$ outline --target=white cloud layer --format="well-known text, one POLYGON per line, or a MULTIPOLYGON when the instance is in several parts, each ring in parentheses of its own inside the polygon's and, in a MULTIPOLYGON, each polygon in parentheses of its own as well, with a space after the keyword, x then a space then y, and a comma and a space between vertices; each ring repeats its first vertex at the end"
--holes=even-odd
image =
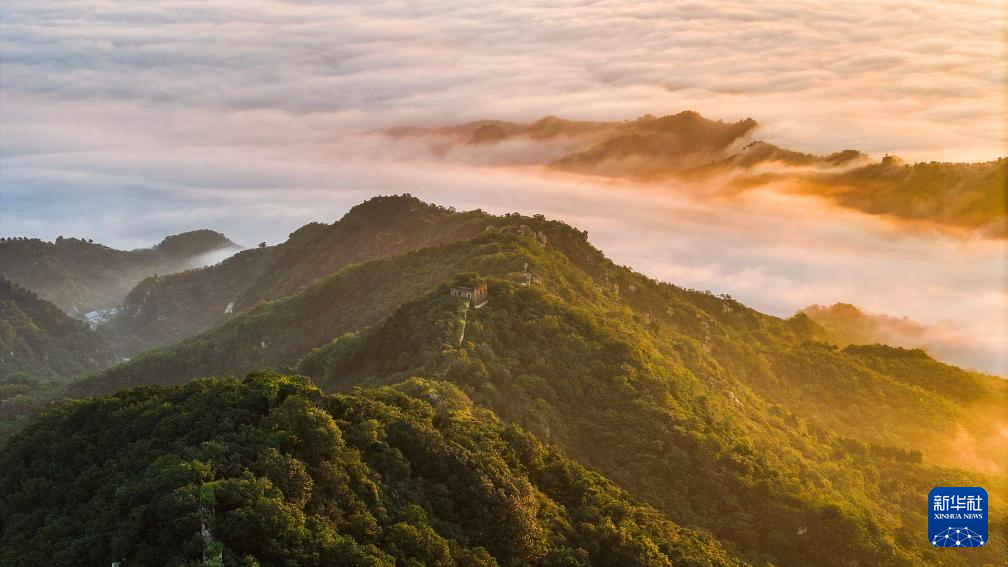
MULTIPOLYGON (((764 125, 763 135, 790 148, 826 153, 849 147, 919 159, 981 160, 1004 153, 1005 9, 999 0, 922 3, 908 0, 833 2, 664 1, 660 2, 573 1, 484 3, 460 2, 313 2, 253 0, 130 2, 123 0, 5 0, 2 34, 3 89, 60 105, 99 101, 156 107, 166 120, 176 120, 191 109, 227 113, 253 109, 275 111, 291 121, 316 120, 313 130, 339 125, 384 126, 406 123, 436 124, 488 117, 529 120, 549 114, 610 120, 693 109, 711 117, 735 120, 751 115, 764 125)), ((4 109, 4 119, 18 121, 15 107, 4 109)))
POLYGON ((389 147, 362 133, 403 124, 442 125, 483 118, 529 121, 551 113, 569 118, 612 120, 691 109, 729 121, 751 116, 763 124, 758 136, 789 148, 824 153, 852 147, 876 154, 896 153, 910 160, 984 160, 1005 154, 1005 11, 999 2, 687 2, 401 3, 247 0, 131 2, 124 0, 4 0, 0 13, 0 233, 39 236, 78 235, 123 247, 150 246, 166 234, 208 226, 244 243, 275 242, 309 220, 333 221, 352 205, 376 193, 409 192, 446 204, 500 211, 544 212, 590 230, 592 240, 618 261, 678 284, 730 293, 759 308, 782 316, 811 303, 852 302, 866 309, 937 324, 981 352, 963 362, 1008 374, 1004 243, 897 229, 875 218, 826 208, 818 202, 759 192, 729 201, 697 200, 629 184, 546 174, 536 169, 503 170, 421 161, 401 146, 389 147))

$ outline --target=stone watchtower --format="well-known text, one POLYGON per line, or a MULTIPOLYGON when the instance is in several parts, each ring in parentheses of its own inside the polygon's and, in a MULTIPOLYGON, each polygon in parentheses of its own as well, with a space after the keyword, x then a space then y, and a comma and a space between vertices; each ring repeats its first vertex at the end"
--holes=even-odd
POLYGON ((474 275, 467 275, 457 277, 450 289, 450 295, 454 297, 461 297, 467 299, 473 307, 478 308, 487 303, 488 299, 488 289, 486 281, 474 275))

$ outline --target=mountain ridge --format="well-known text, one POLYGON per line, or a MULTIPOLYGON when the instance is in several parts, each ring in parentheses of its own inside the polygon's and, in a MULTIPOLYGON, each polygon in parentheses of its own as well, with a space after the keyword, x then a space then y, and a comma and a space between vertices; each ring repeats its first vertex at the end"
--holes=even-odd
POLYGON ((58 237, 53 243, 36 239, 7 237, 0 239, 0 273, 10 280, 33 291, 75 317, 82 317, 88 311, 115 308, 142 279, 152 274, 180 271, 195 267, 205 256, 237 250, 238 246, 219 232, 203 229, 167 236, 155 246, 127 251, 119 250, 83 239, 58 237))
POLYGON ((492 161, 496 165, 527 165, 531 163, 580 174, 627 179, 647 183, 679 182, 688 186, 730 193, 762 187, 820 197, 836 205, 867 213, 973 232, 995 238, 1008 238, 1008 157, 979 163, 918 162, 910 165, 889 154, 879 161, 851 148, 822 156, 787 149, 753 138, 759 126, 751 117, 733 123, 706 119, 693 110, 660 117, 649 115, 619 122, 587 122, 548 117, 530 124, 484 120, 454 126, 427 128, 397 128, 384 131, 389 137, 428 140, 437 157, 450 158, 451 147, 490 150, 500 144, 526 142, 538 143, 540 160, 528 162, 492 161))
MULTIPOLYGON (((932 356, 943 361, 967 368, 972 368, 971 360, 990 360, 989 356, 985 357, 944 333, 940 326, 928 326, 906 317, 896 317, 883 314, 869 313, 849 303, 836 303, 829 306, 811 305, 799 311, 812 319, 825 330, 824 339, 840 346, 881 344, 910 349, 922 349, 932 356)), ((983 374, 988 373, 971 370, 983 374)))
MULTIPOLYGON (((427 247, 350 266, 285 299, 264 303, 177 345, 155 351, 71 386, 73 395, 94 395, 144 383, 179 383, 201 374, 240 374, 259 367, 307 372, 331 389, 386 385, 416 374, 446 380, 464 388, 471 397, 601 471, 683 525, 699 525, 748 552, 747 559, 788 564, 829 563, 829 557, 807 546, 785 551, 770 539, 770 528, 743 528, 737 518, 755 515, 792 516, 806 523, 788 528, 812 530, 820 544, 830 531, 867 542, 847 556, 874 563, 891 553, 911 564, 916 550, 867 535, 883 528, 853 511, 882 496, 880 485, 854 483, 848 471, 871 478, 884 471, 913 491, 943 475, 963 475, 961 482, 995 483, 989 478, 966 480, 975 473, 935 468, 961 457, 944 454, 943 436, 948 427, 960 427, 979 440, 986 424, 971 417, 972 401, 946 399, 910 374, 816 340, 824 331, 804 314, 785 320, 760 314, 729 298, 663 284, 608 261, 576 228, 540 217, 507 216, 494 228, 467 240, 427 247), (476 271, 489 278, 489 304, 466 312, 446 288, 455 273, 476 271), (696 514, 699 505, 666 488, 686 475, 696 476, 696 495, 724 491, 735 499, 724 502, 717 522, 696 514), (757 497, 739 499, 744 486, 760 487, 757 497), (399 329, 395 339, 373 342, 392 329, 399 329), (836 508, 815 501, 827 492, 836 508), (923 412, 933 416, 923 429, 918 418, 923 412), (463 338, 458 320, 469 317, 463 338), (630 445, 630 456, 612 460, 630 445)), ((886 537, 906 538, 923 519, 901 505, 884 521, 898 527, 886 537)), ((989 391, 992 404, 1004 398, 1004 388, 989 391)))
MULTIPOLYGON (((287 369, 310 350, 324 345, 335 337, 380 323, 400 305, 418 299, 457 273, 474 271, 514 282, 532 282, 572 305, 625 318, 661 335, 659 340, 699 345, 703 358, 717 357, 716 365, 740 374, 772 400, 796 404, 807 415, 832 415, 830 394, 841 395, 841 384, 864 384, 887 391, 894 401, 924 396, 928 404, 945 405, 933 392, 911 393, 918 385, 879 373, 848 353, 815 342, 832 336, 804 315, 785 321, 756 312, 731 299, 662 284, 609 261, 587 241, 584 232, 545 218, 509 216, 498 217, 496 230, 482 230, 473 239, 429 247, 350 266, 296 294, 258 306, 175 345, 146 353, 123 365, 73 384, 75 395, 99 394, 145 381, 174 380, 219 374, 242 375, 260 368, 287 369), (800 377, 808 372, 818 380, 813 383, 800 377)), ((871 442, 889 444, 914 438, 917 427, 909 420, 922 409, 907 405, 891 408, 874 418, 882 426, 890 415, 893 422, 881 427, 871 442)), ((828 424, 847 432, 858 431, 863 421, 853 417, 828 424)), ((858 415, 857 405, 866 401, 863 393, 848 397, 852 416, 858 415)), ((960 408, 944 408, 955 419, 967 419, 960 408)), ((482 215, 478 224, 483 225, 491 217, 482 215)), ((940 435, 937 419, 934 436, 940 435)), ((996 379, 982 378, 996 385, 996 379)))
POLYGON ((0 384, 13 380, 68 380, 77 376, 108 367, 118 361, 109 346, 83 322, 71 318, 53 304, 40 298, 37 294, 14 283, 0 275, 0 384))
POLYGON ((304 289, 319 279, 330 275, 349 265, 435 244, 469 238, 485 230, 493 218, 478 211, 459 213, 449 208, 425 203, 407 194, 401 197, 375 197, 354 207, 339 220, 331 224, 311 223, 293 232, 288 240, 275 246, 246 250, 214 266, 142 281, 127 296, 121 312, 108 329, 124 346, 125 352, 133 354, 186 338, 264 301, 277 299, 304 289))

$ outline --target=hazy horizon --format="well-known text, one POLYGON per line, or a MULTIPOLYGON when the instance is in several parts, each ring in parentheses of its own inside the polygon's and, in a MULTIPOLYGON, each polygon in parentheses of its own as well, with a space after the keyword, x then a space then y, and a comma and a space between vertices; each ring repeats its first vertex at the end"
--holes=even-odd
POLYGON ((499 212, 543 213, 588 230, 594 243, 615 260, 677 285, 728 293, 761 310, 783 317, 812 303, 850 302, 869 311, 918 320, 970 352, 956 362, 1008 374, 1008 362, 1000 347, 1008 341, 1008 270, 1004 241, 904 224, 770 191, 717 200, 696 186, 661 191, 641 184, 558 174, 535 168, 439 159, 373 134, 397 126, 441 126, 479 119, 531 121, 544 116, 615 121, 694 110, 713 120, 735 121, 751 116, 761 124, 753 136, 790 149, 825 154, 849 148, 913 160, 982 161, 1006 155, 1003 44, 1006 14, 998 2, 916 4, 903 1, 810 6, 778 1, 756 7, 740 2, 631 4, 619 2, 524 4, 494 7, 445 2, 427 6, 273 1, 219 2, 193 10, 183 1, 140 7, 120 1, 72 3, 13 0, 4 4, 0 47, 0 234, 7 236, 79 236, 124 249, 151 246, 166 235, 204 227, 218 230, 245 246, 282 242, 291 231, 310 221, 334 222, 351 206, 373 195, 408 192, 440 204, 499 212))

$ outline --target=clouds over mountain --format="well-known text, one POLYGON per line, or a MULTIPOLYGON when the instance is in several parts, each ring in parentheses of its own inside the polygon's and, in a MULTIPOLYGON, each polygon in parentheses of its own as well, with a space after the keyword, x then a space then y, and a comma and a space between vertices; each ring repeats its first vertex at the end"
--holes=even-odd
MULTIPOLYGON (((200 120, 184 111, 202 108, 228 112, 267 110, 287 114, 294 123, 304 114, 324 114, 344 125, 372 126, 419 122, 432 124, 493 116, 526 120, 557 112, 580 118, 609 119, 689 108, 727 120, 755 116, 782 145, 827 153, 847 146, 939 159, 987 159, 1002 150, 998 111, 1004 75, 999 56, 1005 15, 997 2, 922 4, 900 0, 819 6, 783 1, 756 5, 734 1, 625 3, 615 2, 508 3, 497 7, 450 1, 417 5, 306 2, 267 0, 205 4, 169 1, 143 7, 116 1, 55 2, 13 0, 5 4, 3 41, 4 90, 51 101, 90 105, 98 101, 116 101, 128 106, 154 106, 165 118, 200 120)), ((6 119, 17 119, 21 112, 8 106, 6 119)))
POLYGON ((317 188, 344 189, 350 184, 326 168, 360 144, 353 133, 405 124, 436 125, 489 117, 528 121, 551 113, 579 119, 620 120, 648 112, 663 114, 689 108, 729 122, 752 116, 763 125, 757 135, 789 148, 823 154, 853 146, 871 153, 895 152, 907 159, 988 159, 1002 150, 1000 103, 1005 77, 999 56, 1005 14, 996 1, 923 6, 905 1, 846 3, 842 8, 781 1, 756 6, 740 2, 577 2, 476 6, 461 2, 412 5, 264 0, 193 3, 173 0, 142 6, 120 1, 6 1, 0 43, 3 84, 0 90, 0 141, 7 230, 34 233, 53 227, 55 215, 69 230, 93 226, 94 215, 113 215, 109 203, 154 203, 165 219, 102 240, 126 246, 150 245, 157 235, 194 227, 178 225, 181 217, 221 217, 221 192, 234 201, 226 209, 276 217, 245 202, 317 188), (40 220, 36 200, 55 207, 40 220), (72 220, 82 200, 89 221, 72 220))
MULTIPOLYGON (((923 4, 902 0, 814 6, 796 2, 608 2, 375 4, 252 0, 199 3, 171 0, 141 5, 121 0, 5 0, 0 41, 0 191, 2 232, 53 238, 60 234, 91 237, 122 249, 155 244, 164 234, 210 226, 241 242, 278 241, 308 220, 332 220, 371 194, 407 191, 455 206, 545 213, 585 227, 618 260, 684 285, 734 293, 758 306, 782 315, 811 303, 846 300, 875 311, 909 315, 929 324, 949 317, 969 329, 969 336, 1004 338, 1008 325, 991 305, 1003 305, 1004 249, 933 235, 905 235, 873 221, 759 193, 728 205, 655 195, 635 185, 420 162, 406 149, 388 146, 366 133, 406 124, 434 126, 490 117, 527 123, 549 114, 584 120, 614 120, 690 109, 730 123, 752 116, 762 125, 755 135, 789 149, 824 154, 847 148, 899 154, 906 159, 982 160, 1003 152, 1001 104, 1006 76, 1001 59, 1005 13, 998 2, 923 4), (907 272, 922 283, 913 293, 897 291, 907 272)), ((522 156, 539 149, 516 146, 504 148, 522 156)))

